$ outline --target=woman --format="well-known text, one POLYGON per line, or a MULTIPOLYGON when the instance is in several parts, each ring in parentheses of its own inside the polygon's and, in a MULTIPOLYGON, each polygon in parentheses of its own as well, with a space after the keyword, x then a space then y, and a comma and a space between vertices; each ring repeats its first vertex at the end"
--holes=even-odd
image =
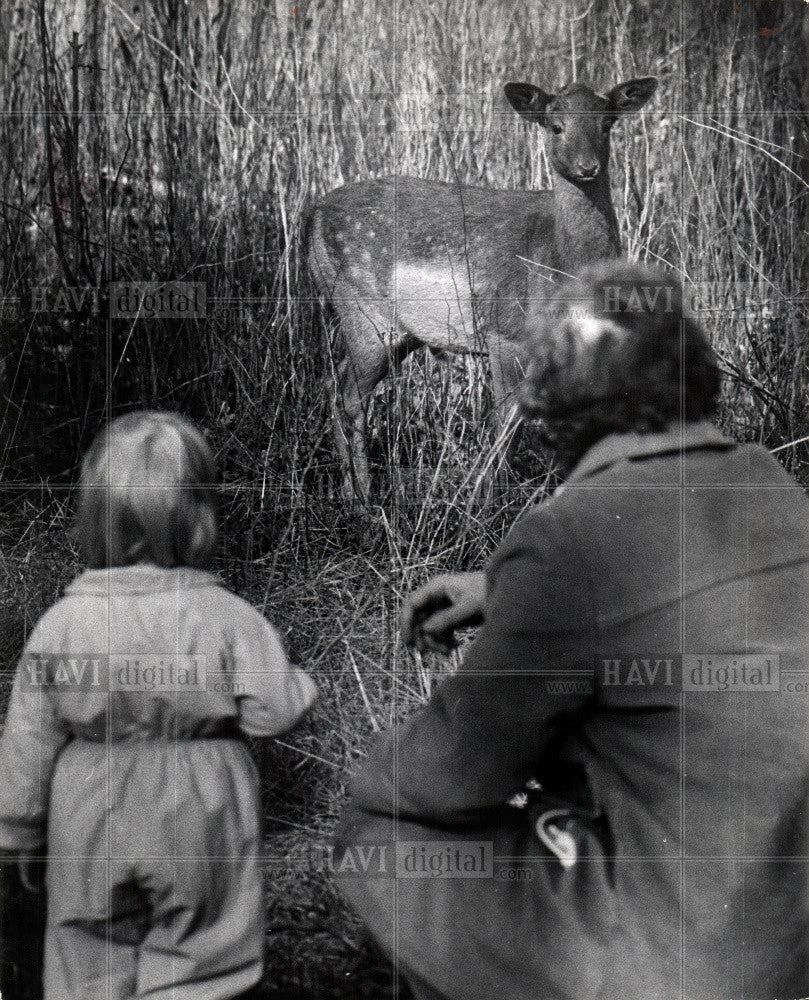
POLYGON ((428 704, 381 740, 356 777, 334 858, 344 893, 409 980, 415 997, 526 1000, 753 1000, 809 994, 809 701, 809 628, 809 505, 803 493, 763 448, 732 443, 706 421, 715 411, 720 379, 706 335, 682 311, 680 290, 668 276, 617 261, 593 266, 561 288, 535 322, 524 404, 568 474, 564 488, 519 520, 482 574, 441 576, 412 595, 403 608, 403 639, 424 649, 447 650, 459 625, 484 622, 456 674, 441 685, 428 704), (377 845, 379 864, 361 867, 348 860, 373 857, 368 845, 377 845))

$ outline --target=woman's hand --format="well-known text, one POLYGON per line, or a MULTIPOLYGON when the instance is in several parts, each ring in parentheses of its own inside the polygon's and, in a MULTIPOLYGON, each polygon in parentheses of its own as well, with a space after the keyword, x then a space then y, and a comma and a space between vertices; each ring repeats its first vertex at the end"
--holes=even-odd
POLYGON ((456 629, 481 625, 484 619, 484 607, 486 586, 484 573, 480 572, 440 574, 417 589, 405 599, 400 612, 400 625, 402 640, 406 645, 412 645, 421 652, 430 651, 446 654, 457 644, 454 633, 456 629))

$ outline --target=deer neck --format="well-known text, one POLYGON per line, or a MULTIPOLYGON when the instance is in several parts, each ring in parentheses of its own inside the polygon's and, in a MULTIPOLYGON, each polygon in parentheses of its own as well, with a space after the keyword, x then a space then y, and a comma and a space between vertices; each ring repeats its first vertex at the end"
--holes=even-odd
POLYGON ((606 169, 593 181, 588 184, 576 185, 555 172, 553 180, 555 223, 554 234, 560 269, 572 274, 581 267, 601 258, 613 258, 620 255, 620 244, 617 221, 611 198, 609 177, 606 169))

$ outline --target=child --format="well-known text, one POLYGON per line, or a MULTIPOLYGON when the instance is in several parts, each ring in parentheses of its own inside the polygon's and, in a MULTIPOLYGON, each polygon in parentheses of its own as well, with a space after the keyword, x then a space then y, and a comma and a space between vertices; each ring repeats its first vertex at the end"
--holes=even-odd
POLYGON ((89 567, 34 627, 20 662, 0 747, 0 846, 29 856, 47 843, 48 908, 44 975, 46 1000, 115 1000, 147 996, 152 1000, 226 1000, 249 990, 261 977, 263 942, 262 884, 258 856, 261 841, 257 771, 238 732, 269 737, 292 727, 315 701, 316 686, 301 670, 288 664, 275 629, 206 571, 217 540, 217 505, 212 456, 200 432, 173 413, 137 412, 116 419, 94 442, 83 463, 76 533, 89 567))

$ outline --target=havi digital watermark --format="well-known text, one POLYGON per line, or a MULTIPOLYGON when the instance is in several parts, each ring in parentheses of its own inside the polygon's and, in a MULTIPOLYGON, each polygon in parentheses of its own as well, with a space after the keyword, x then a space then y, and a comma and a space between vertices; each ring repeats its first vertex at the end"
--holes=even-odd
POLYGON ((327 847, 321 851, 321 863, 323 868, 339 878, 450 879, 478 878, 493 878, 495 873, 494 864, 493 841, 451 841, 403 841, 342 845, 337 848, 327 847))
POLYGON ((715 692, 750 693, 781 692, 782 684, 779 654, 775 652, 699 653, 666 656, 640 655, 600 655, 595 658, 594 670, 596 683, 603 689, 618 688, 641 691, 653 689, 661 693, 715 692))
MULTIPOLYGON (((206 669, 206 657, 202 655, 156 655, 133 653, 134 654, 101 655, 29 654, 23 658, 17 676, 17 683, 23 690, 37 690, 45 688, 64 691, 107 692, 137 691, 150 693, 157 692, 207 691, 210 678, 206 669)), ((216 672, 216 678, 221 679, 221 672, 216 672)))

